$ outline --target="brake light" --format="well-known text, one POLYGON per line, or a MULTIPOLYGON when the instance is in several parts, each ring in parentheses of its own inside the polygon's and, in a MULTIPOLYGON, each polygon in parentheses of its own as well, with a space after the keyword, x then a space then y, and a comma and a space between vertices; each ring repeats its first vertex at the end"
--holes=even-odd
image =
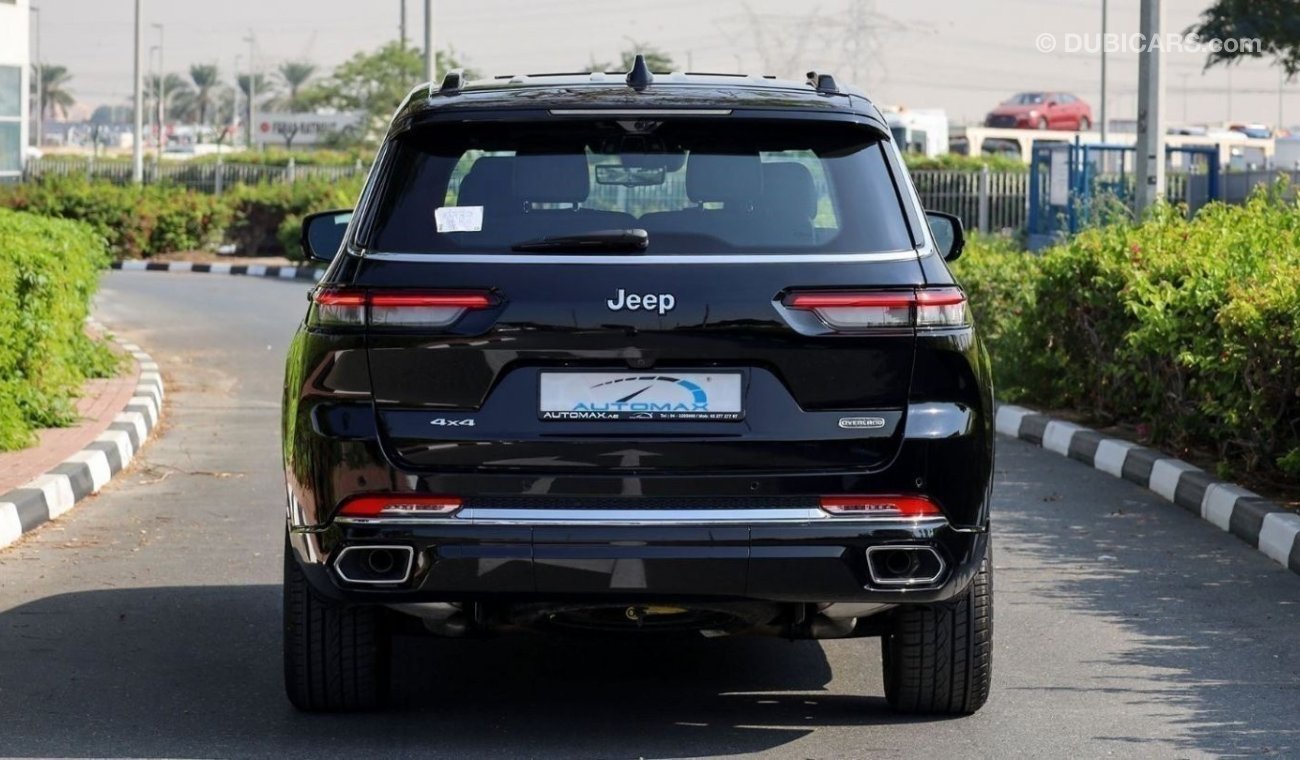
POLYGON ((461 508, 462 502, 459 497, 418 494, 367 494, 353 497, 347 500, 339 511, 337 516, 359 518, 410 517, 447 517, 461 508))
POLYGON ((788 309, 813 311, 823 323, 834 329, 849 331, 922 327, 960 327, 968 324, 965 294, 957 287, 900 291, 851 292, 806 292, 790 294, 783 302, 788 309))
POLYGON ((837 495, 820 497, 820 505, 823 510, 834 515, 847 515, 901 518, 919 518, 937 516, 942 516, 942 512, 934 502, 924 496, 914 495, 837 495))
POLYGON ((491 308, 496 302, 493 296, 485 293, 430 293, 410 291, 369 291, 346 289, 320 289, 313 294, 313 308, 309 321, 313 325, 399 327, 445 327, 458 321, 466 311, 491 308))

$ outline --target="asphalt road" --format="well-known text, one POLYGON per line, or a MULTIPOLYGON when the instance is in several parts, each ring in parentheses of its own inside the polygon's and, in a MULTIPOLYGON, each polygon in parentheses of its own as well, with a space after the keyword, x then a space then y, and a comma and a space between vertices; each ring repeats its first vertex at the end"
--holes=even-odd
POLYGON ((278 462, 277 418, 283 352, 305 305, 305 284, 212 275, 113 273, 106 278, 97 313, 108 326, 151 351, 166 373, 169 396, 164 428, 130 470, 68 516, 0 553, 0 755, 154 757, 645 757, 762 754, 777 757, 1184 757, 1238 755, 1300 756, 1300 580, 1236 540, 1134 486, 1019 442, 1001 439, 995 511, 995 687, 990 703, 975 717, 950 720, 899 719, 882 701, 878 643, 871 639, 820 643, 746 639, 664 644, 527 637, 489 641, 404 640, 398 643, 397 705, 386 714, 311 717, 295 713, 282 696, 279 633, 282 480, 278 462))

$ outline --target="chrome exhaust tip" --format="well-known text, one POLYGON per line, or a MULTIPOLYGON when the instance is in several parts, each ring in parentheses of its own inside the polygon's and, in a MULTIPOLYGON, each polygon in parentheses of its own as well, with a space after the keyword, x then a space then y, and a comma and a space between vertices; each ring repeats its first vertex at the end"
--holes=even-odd
POLYGON ((343 549, 334 562, 335 571, 344 582, 352 584, 369 585, 389 585, 405 583, 410 578, 414 564, 414 548, 407 546, 392 545, 394 546, 350 546, 343 549))
POLYGON ((946 563, 938 552, 931 547, 922 545, 885 545, 869 547, 866 551, 868 570, 873 585, 888 587, 924 586, 936 583, 946 572, 946 563))

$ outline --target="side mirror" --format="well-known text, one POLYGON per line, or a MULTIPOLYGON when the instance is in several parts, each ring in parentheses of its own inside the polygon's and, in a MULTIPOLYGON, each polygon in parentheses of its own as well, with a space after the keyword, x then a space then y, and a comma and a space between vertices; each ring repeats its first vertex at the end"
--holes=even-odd
POLYGON ((965 238, 963 224, 958 216, 946 213, 934 211, 926 211, 926 217, 936 243, 945 260, 951 262, 959 258, 965 245, 965 238))
POLYGON ((342 247, 349 224, 353 216, 353 210, 335 210, 308 215, 302 219, 301 243, 304 254, 310 259, 327 263, 332 261, 342 247))

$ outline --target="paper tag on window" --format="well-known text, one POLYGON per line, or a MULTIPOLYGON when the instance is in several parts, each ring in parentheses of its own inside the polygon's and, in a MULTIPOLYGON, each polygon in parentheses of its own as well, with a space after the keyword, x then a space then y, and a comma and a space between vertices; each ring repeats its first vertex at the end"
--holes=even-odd
POLYGON ((456 206, 454 207, 440 207, 435 210, 435 217, 437 232, 441 233, 456 232, 477 232, 482 230, 483 212, 483 206, 456 206))

